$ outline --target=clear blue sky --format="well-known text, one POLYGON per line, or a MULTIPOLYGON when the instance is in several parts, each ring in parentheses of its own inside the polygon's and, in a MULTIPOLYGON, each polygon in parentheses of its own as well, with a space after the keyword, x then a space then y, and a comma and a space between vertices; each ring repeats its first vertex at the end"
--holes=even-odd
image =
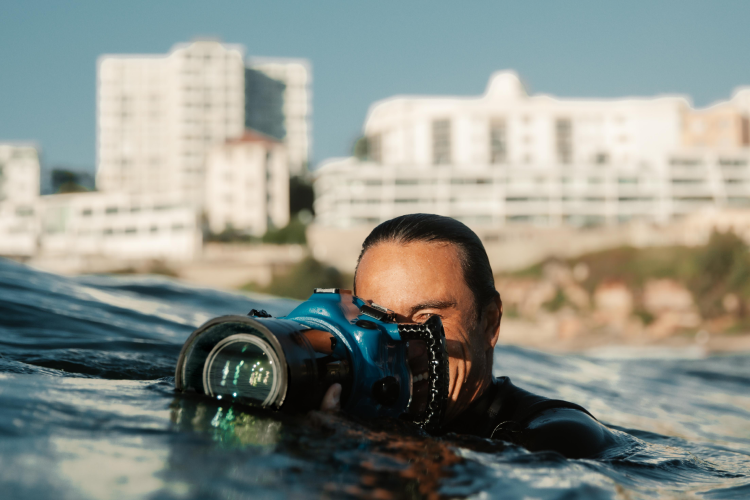
POLYGON ((729 97, 733 88, 750 84, 750 1, 539 1, 369 1, 359 0, 191 1, 131 0, 125 1, 3 0, 0 9, 0 140, 32 140, 41 145, 46 166, 95 167, 95 76, 97 56, 103 53, 165 53, 175 43, 206 35, 245 45, 248 55, 302 57, 312 60, 314 76, 314 161, 348 154, 371 102, 397 94, 446 94, 469 95, 482 93, 491 71, 515 68, 532 91, 564 96, 603 97, 668 93, 690 94, 698 106, 729 97))

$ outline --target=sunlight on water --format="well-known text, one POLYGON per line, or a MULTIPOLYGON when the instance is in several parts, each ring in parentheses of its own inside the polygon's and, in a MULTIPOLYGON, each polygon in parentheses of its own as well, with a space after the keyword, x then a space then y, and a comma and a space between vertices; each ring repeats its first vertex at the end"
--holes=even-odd
MULTIPOLYGON (((205 319, 224 314, 241 314, 258 307, 280 316, 294 307, 292 301, 219 292, 152 277, 56 277, 0 259, 0 498, 285 498, 289 497, 434 498, 441 497, 508 498, 746 498, 750 497, 750 355, 704 358, 683 353, 650 359, 624 354, 558 356, 504 345, 497 348, 495 375, 509 375, 517 385, 550 397, 571 400, 589 408, 596 417, 615 428, 620 444, 598 460, 568 460, 551 453, 530 453, 517 446, 462 436, 435 438, 418 433, 399 422, 358 423, 342 415, 317 413, 298 417, 283 416, 201 397, 173 393, 174 366, 183 340, 205 319)), ((238 376, 239 365, 225 374, 229 382, 238 376)))

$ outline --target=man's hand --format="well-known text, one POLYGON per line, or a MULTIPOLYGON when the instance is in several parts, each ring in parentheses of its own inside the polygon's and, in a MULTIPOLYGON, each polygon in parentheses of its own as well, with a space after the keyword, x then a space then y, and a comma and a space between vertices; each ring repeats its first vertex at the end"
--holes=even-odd
POLYGON ((323 411, 336 411, 340 410, 340 400, 342 389, 341 384, 335 383, 330 386, 326 392, 322 400, 320 409, 323 411))

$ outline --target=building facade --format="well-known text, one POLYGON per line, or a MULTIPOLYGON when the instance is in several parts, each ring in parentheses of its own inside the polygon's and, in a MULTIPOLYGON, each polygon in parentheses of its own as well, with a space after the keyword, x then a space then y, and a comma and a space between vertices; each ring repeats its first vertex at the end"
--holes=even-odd
POLYGON ((42 196, 38 204, 41 229, 39 252, 47 257, 96 256, 127 260, 146 259, 160 259, 170 261, 189 261, 199 255, 202 243, 202 234, 196 206, 177 196, 118 193, 91 192, 42 196))
POLYGON ((242 233, 261 236, 271 227, 281 228, 289 223, 289 171, 287 167, 286 149, 284 143, 269 136, 249 130, 240 138, 226 143, 213 149, 208 158, 206 171, 205 196, 204 210, 210 231, 216 235, 226 230, 232 230, 242 233))
POLYGON ((27 256, 34 254, 37 248, 37 230, 38 226, 36 217, 37 203, 39 197, 40 171, 39 155, 36 147, 30 144, 0 143, 0 255, 27 256))
MULTIPOLYGON (((303 59, 252 57, 247 60, 247 67, 252 70, 260 72, 271 78, 284 84, 283 99, 284 130, 285 134, 283 138, 286 145, 290 172, 294 176, 303 175, 307 173, 309 159, 311 154, 312 76, 310 62, 303 59)), ((249 128, 255 128, 250 123, 249 128)))
POLYGON ((516 74, 509 72, 494 73, 484 95, 474 98, 440 97, 395 97, 372 105, 364 127, 365 153, 358 158, 335 159, 324 163, 316 172, 316 221, 322 225, 344 227, 377 223, 405 213, 428 212, 452 216, 473 225, 500 225, 511 223, 590 225, 615 223, 636 219, 664 222, 706 205, 750 205, 749 163, 750 145, 744 132, 750 110, 750 90, 741 90, 729 101, 704 110, 694 110, 686 98, 673 96, 603 100, 559 99, 544 95, 528 95, 516 74))
POLYGON ((200 40, 185 44, 177 44, 167 55, 104 55, 99 58, 97 80, 97 188, 106 192, 122 191, 133 193, 175 193, 192 202, 201 202, 206 154, 213 146, 242 135, 244 128, 244 53, 242 47, 209 40, 200 40))

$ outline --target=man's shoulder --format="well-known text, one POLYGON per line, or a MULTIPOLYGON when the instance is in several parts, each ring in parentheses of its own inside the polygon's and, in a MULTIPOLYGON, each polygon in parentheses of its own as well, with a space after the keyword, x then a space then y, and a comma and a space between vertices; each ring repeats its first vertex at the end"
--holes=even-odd
POLYGON ((493 402, 499 406, 504 406, 504 411, 499 412, 491 438, 502 439, 518 443, 531 451, 549 450, 558 452, 569 458, 591 457, 605 450, 613 441, 611 432, 583 407, 571 402, 543 397, 515 386, 506 378, 496 380, 500 387, 498 397, 502 399, 502 403, 493 402))
POLYGON ((519 425, 526 425, 539 414, 551 409, 560 409, 564 408, 584 413, 590 417, 594 418, 585 408, 575 403, 563 400, 549 398, 535 394, 514 385, 508 377, 501 377, 495 380, 495 397, 490 409, 495 408, 499 419, 503 421, 513 422, 519 425))
POLYGON ((523 445, 531 451, 551 450, 556 451, 569 458, 583 458, 596 456, 605 450, 615 442, 611 431, 588 413, 572 408, 561 407, 548 409, 539 413, 527 423, 523 433, 523 445))

